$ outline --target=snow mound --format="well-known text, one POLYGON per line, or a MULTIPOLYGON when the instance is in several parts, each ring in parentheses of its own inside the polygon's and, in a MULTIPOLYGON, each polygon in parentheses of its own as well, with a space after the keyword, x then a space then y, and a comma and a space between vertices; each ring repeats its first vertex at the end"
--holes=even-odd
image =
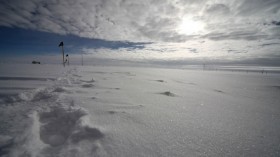
MULTIPOLYGON (((53 97, 56 96, 49 91, 51 89, 43 88, 39 88, 34 90, 29 91, 25 91, 17 94, 13 94, 7 95, 0 97, 0 103, 8 104, 17 103, 25 101, 32 101, 32 102, 45 100, 53 97)), ((67 91, 63 88, 56 88, 52 91, 55 92, 70 92, 68 91, 67 91)))
POLYGON ((0 97, 0 104, 7 104, 5 105, 10 104, 12 104, 10 103, 21 101, 21 99, 18 94, 2 94, 0 97))
POLYGON ((46 89, 42 89, 42 91, 40 88, 39 90, 35 92, 33 96, 31 101, 42 101, 43 100, 53 98, 51 97, 55 96, 46 89))
POLYGON ((64 87, 56 87, 53 91, 53 92, 62 93, 72 93, 64 87))
POLYGON ((95 81, 93 78, 92 79, 88 81, 86 80, 80 80, 81 82, 90 83, 94 83, 95 81))
POLYGON ((85 127, 80 128, 80 130, 72 134, 71 139, 71 140, 73 143, 77 143, 81 141, 86 140, 93 141, 104 137, 104 135, 100 130, 96 128, 92 128, 88 126, 83 126, 85 127))
POLYGON ((57 108, 53 108, 51 111, 47 112, 43 112, 39 114, 39 121, 41 122, 40 133, 40 138, 45 144, 49 144, 50 146, 55 147, 71 142, 73 143, 77 143, 85 140, 94 141, 103 137, 104 135, 100 130, 96 128, 92 128, 88 126, 83 126, 81 122, 81 118, 86 115, 85 111, 81 109, 71 109, 57 108))

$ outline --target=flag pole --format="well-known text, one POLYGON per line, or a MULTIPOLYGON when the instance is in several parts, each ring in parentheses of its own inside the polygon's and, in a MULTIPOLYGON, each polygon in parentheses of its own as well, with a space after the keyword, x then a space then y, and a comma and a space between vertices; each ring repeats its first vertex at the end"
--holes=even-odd
POLYGON ((83 65, 83 53, 82 55, 82 67, 83 65))
POLYGON ((65 64, 67 61, 67 63, 69 67, 70 58, 68 54, 66 54, 66 59, 65 64))
POLYGON ((64 61, 64 49, 62 44, 62 50, 63 60, 63 64, 65 64, 64 61))

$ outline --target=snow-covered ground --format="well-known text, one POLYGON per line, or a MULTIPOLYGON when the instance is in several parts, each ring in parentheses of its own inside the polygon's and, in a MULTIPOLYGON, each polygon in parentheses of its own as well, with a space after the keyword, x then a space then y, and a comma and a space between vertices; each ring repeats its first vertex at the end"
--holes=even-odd
POLYGON ((58 65, 4 65, 0 65, 0 156, 15 157, 19 156, 26 157, 49 157, 53 156, 82 157, 92 156, 109 157, 134 157, 160 156, 164 157, 179 156, 280 156, 280 74, 265 74, 250 72, 211 71, 178 69, 100 66, 75 66, 65 67, 58 65))

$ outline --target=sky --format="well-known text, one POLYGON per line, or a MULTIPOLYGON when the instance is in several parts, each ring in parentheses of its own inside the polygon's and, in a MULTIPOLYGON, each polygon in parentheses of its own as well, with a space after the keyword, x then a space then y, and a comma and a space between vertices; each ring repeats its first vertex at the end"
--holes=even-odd
POLYGON ((151 61, 166 64, 219 63, 254 64, 275 65, 280 66, 280 0, 274 0, 160 0, 47 0, 0 0, 0 54, 1 58, 13 56, 61 56, 61 51, 58 45, 63 40, 65 52, 72 56, 83 54, 89 58, 109 59, 135 61, 151 61))

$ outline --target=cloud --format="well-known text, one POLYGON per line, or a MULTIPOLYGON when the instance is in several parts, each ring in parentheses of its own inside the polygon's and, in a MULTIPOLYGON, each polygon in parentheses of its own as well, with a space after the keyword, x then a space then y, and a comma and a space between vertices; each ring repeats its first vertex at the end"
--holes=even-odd
POLYGON ((244 40, 258 40, 263 39, 268 37, 268 35, 264 34, 260 34, 259 32, 255 30, 250 30, 252 31, 240 31, 222 32, 216 32, 210 33, 205 35, 204 38, 208 38, 212 40, 244 40))
POLYGON ((238 50, 230 50, 232 49, 228 50, 228 53, 238 54, 239 53, 247 53, 249 51, 245 50, 240 50, 242 51, 238 50))
POLYGON ((280 43, 265 43, 260 45, 262 47, 268 46, 279 45, 280 45, 280 43))
POLYGON ((192 53, 198 53, 197 49, 193 48, 186 48, 192 53))
MULTIPOLYGON (((66 35, 69 34, 90 38, 98 38, 108 40, 154 41, 162 42, 184 42, 193 39, 209 37, 213 39, 211 35, 218 31, 224 35, 218 38, 223 40, 223 37, 234 39, 239 39, 243 37, 246 40, 258 39, 260 37, 265 37, 266 32, 261 32, 262 28, 255 24, 269 22, 266 20, 271 20, 273 25, 280 25, 276 18, 280 16, 280 4, 279 0, 269 0, 265 1, 259 0, 240 0, 230 1, 219 0, 215 1, 191 0, 180 0, 176 1, 168 0, 161 1, 153 0, 134 1, 122 0, 94 0, 96 1, 88 0, 51 0, 47 1, 39 0, 28 0, 24 1, 18 0, 5 0, 0 2, 0 26, 13 27, 17 27, 66 35), (180 33, 176 30, 185 16, 191 17, 191 19, 200 21, 205 24, 205 29, 203 33, 193 35, 180 33), (227 37, 240 29, 241 25, 245 35, 237 37, 227 37), (249 37, 251 29, 255 29, 265 35, 251 33, 252 37, 249 37)), ((274 34, 267 34, 273 38, 274 34)))
POLYGON ((224 14, 222 15, 228 14, 230 13, 230 9, 224 4, 215 4, 211 5, 207 5, 205 9, 206 14, 224 14))
MULTIPOLYGON (((110 53, 112 49, 119 52, 121 57, 127 55, 136 58, 156 58, 167 59, 168 57, 172 59, 208 57, 220 58, 227 57, 230 59, 235 58, 241 58, 261 56, 275 56, 279 51, 279 44, 264 45, 271 43, 280 43, 280 26, 279 22, 280 12, 280 0, 234 0, 230 1, 224 0, 164 0, 160 1, 156 0, 143 0, 139 1, 123 0, 27 0, 2 0, 0 3, 0 27, 21 28, 29 30, 52 33, 67 36, 78 36, 80 41, 81 49, 88 53, 95 53, 99 48, 101 56, 106 52, 110 53), (189 30, 193 21, 201 24, 202 30, 193 33, 189 30), (86 38, 91 39, 98 43, 100 39, 100 46, 96 46, 85 40, 86 38), (178 31, 183 22, 185 31, 178 31), (248 52, 246 53, 232 53, 234 52, 248 52), (189 19, 186 23, 185 19, 189 19)), ((109 56, 113 58, 115 54, 109 56)))
POLYGON ((243 0, 244 1, 239 1, 241 2, 237 9, 238 14, 242 15, 243 16, 258 16, 263 15, 261 16, 270 15, 279 14, 280 6, 279 0, 243 0))
POLYGON ((271 23, 274 25, 279 26, 280 26, 280 21, 272 21, 271 23))

